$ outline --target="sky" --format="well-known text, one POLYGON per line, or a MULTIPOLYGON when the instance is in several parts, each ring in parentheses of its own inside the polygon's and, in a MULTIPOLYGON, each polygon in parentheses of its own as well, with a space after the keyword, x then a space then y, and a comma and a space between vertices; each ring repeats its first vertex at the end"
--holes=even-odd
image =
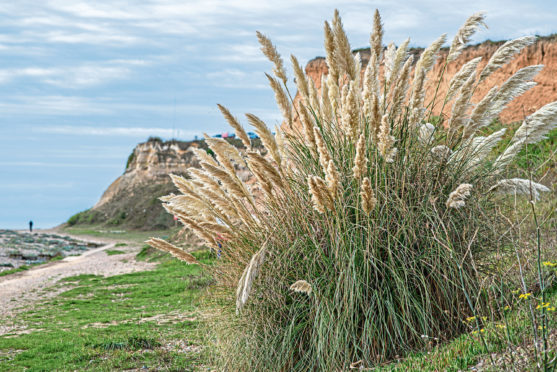
POLYGON ((280 116, 264 74, 272 68, 260 52, 254 31, 259 30, 270 37, 287 62, 292 52, 304 64, 314 57, 323 55, 323 23, 338 8, 353 48, 367 47, 374 8, 380 9, 385 27, 385 41, 398 44, 410 36, 412 46, 426 46, 446 31, 450 40, 467 17, 477 11, 486 11, 488 28, 480 31, 472 41, 499 40, 528 35, 546 35, 557 31, 557 1, 543 0, 452 1, 444 0, 399 1, 259 0, 197 0, 91 0, 0 0, 0 228, 24 228, 31 218, 39 229, 59 225, 74 213, 92 207, 110 183, 123 173, 127 157, 136 144, 152 136, 189 140, 204 133, 214 134, 229 130, 216 107, 217 102, 225 105, 238 117, 247 112, 257 114, 270 125, 279 124, 280 116))

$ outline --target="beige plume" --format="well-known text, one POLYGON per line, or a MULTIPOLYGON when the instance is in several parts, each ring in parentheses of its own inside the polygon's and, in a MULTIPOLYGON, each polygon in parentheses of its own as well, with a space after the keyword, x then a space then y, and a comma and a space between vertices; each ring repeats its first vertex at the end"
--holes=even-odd
POLYGON ((258 31, 257 32, 257 37, 261 46, 261 50, 266 57, 274 64, 273 72, 277 78, 279 78, 286 85, 287 79, 283 61, 275 46, 272 43, 270 39, 258 31))
POLYGON ((195 257, 181 249, 164 240, 156 238, 151 238, 145 242, 145 243, 156 249, 169 253, 176 258, 189 264, 199 264, 195 257))
POLYGON ((251 148, 251 142, 245 131, 242 126, 234 116, 230 112, 227 108, 219 104, 216 104, 221 112, 229 124, 235 131, 236 134, 246 148, 251 148))
POLYGON ((471 39, 471 37, 476 31, 479 26, 483 25, 487 28, 484 22, 485 14, 481 12, 478 12, 469 17, 462 27, 458 31, 454 38, 448 53, 447 58, 447 62, 450 62, 454 60, 459 56, 466 45, 471 39))
POLYGON ((367 215, 376 207, 377 200, 373 191, 369 177, 365 177, 362 182, 361 186, 360 193, 362 208, 367 215))
POLYGON ((465 205, 465 201, 470 195, 472 189, 472 185, 464 183, 458 186, 455 190, 450 193, 446 203, 447 208, 452 208, 459 209, 465 205))
POLYGON ((303 280, 298 280, 290 286, 290 290, 297 292, 306 293, 304 294, 310 295, 312 291, 312 286, 307 281, 303 280))

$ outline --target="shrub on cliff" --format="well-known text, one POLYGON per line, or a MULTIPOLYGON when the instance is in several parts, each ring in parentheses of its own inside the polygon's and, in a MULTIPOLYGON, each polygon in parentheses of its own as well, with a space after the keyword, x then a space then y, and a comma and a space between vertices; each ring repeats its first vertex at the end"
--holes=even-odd
MULTIPOLYGON (((462 319, 484 312, 478 273, 478 263, 496 247, 498 222, 494 208, 505 200, 499 193, 528 194, 535 198, 548 189, 540 184, 518 178, 504 179, 505 169, 524 145, 542 140, 557 121, 557 101, 545 106, 525 120, 505 149, 492 153, 506 129, 483 137, 482 132, 509 102, 535 84, 531 81, 541 66, 532 66, 521 69, 500 87, 494 87, 475 107, 470 101, 476 86, 534 39, 523 37, 503 44, 483 69, 478 71, 478 60, 469 61, 452 79, 447 97, 425 97, 425 82, 446 37, 442 36, 423 52, 416 64, 407 53, 408 42, 383 48, 381 19, 376 12, 371 40, 371 59, 363 72, 359 57, 352 52, 337 11, 331 24, 325 22, 325 44, 328 75, 321 80, 320 89, 305 74, 295 57, 291 57, 300 99, 292 101, 282 60, 270 40, 258 33, 264 54, 274 63, 274 76, 267 75, 285 121, 275 136, 256 115, 246 114, 265 147, 264 153, 253 148, 241 124, 223 107, 219 107, 246 147, 242 152, 220 139, 206 139, 215 157, 197 151, 203 169, 190 169, 191 180, 173 175, 173 180, 180 193, 163 198, 165 208, 217 251, 221 262, 212 269, 222 289, 215 294, 229 300, 235 290, 236 316, 224 306, 217 338, 221 360, 226 370, 346 370, 353 361, 365 366, 423 347, 432 338, 446 340, 464 330, 462 319), (429 121, 434 105, 452 105, 451 115, 435 125, 429 121), (245 184, 237 174, 238 166, 248 169, 254 182, 245 184)), ((477 13, 468 19, 453 40, 445 63, 450 63, 458 56, 484 17, 477 13)), ((149 243, 190 263, 196 262, 192 256, 169 244, 155 239, 149 243)))

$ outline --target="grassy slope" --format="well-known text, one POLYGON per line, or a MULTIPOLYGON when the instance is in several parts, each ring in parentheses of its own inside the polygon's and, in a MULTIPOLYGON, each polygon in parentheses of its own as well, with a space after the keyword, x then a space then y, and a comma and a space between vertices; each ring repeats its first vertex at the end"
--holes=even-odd
MULTIPOLYGON (((517 300, 515 309, 507 313, 507 321, 486 321, 483 333, 487 346, 487 350, 476 331, 471 330, 469 334, 464 334, 444 345, 440 345, 425 352, 411 354, 403 360, 378 368, 377 371, 455 371, 466 370, 478 363, 480 359, 485 359, 489 366, 490 360, 486 357, 491 353, 502 353, 508 345, 507 337, 510 337, 511 343, 514 347, 522 345, 526 348, 532 349, 531 338, 532 332, 531 323, 527 315, 527 307, 529 302, 517 300)), ((555 312, 546 312, 549 319, 548 329, 556 331, 557 319, 555 312)), ((555 306, 557 305, 557 291, 553 288, 546 300, 555 306)), ((554 349, 549 359, 556 356, 554 349)))
POLYGON ((151 230, 147 231, 137 230, 123 230, 117 227, 110 229, 105 226, 99 225, 82 225, 78 226, 67 226, 62 229, 61 234, 65 233, 77 236, 90 237, 108 238, 116 240, 129 241, 135 243, 142 243, 151 237, 161 237, 159 238, 167 239, 180 231, 180 228, 176 228, 161 230, 151 230))
MULTIPOLYGON (((54 298, 20 314, 19 320, 26 324, 31 333, 16 335, 5 335, 0 337, 0 370, 7 371, 28 369, 36 371, 45 370, 86 370, 105 371, 147 367, 165 370, 192 370, 203 362, 203 349, 199 347, 203 342, 203 334, 197 331, 200 323, 196 301, 211 280, 202 274, 199 265, 190 266, 161 254, 152 255, 144 252, 137 259, 155 259, 161 262, 155 270, 107 277, 84 275, 65 279, 57 284, 71 288, 54 298)), ((198 253, 198 258, 209 264, 206 254, 198 253)))

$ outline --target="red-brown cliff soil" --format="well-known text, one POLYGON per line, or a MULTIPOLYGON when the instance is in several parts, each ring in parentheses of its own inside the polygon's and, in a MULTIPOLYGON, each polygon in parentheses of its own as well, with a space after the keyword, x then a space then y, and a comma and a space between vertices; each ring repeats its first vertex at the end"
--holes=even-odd
MULTIPOLYGON (((545 37, 539 39, 536 43, 526 48, 509 63, 495 72, 478 87, 472 101, 476 103, 495 85, 500 86, 513 74, 520 69, 530 65, 541 64, 545 66, 535 79, 538 85, 513 101, 500 115, 501 121, 505 123, 519 121, 546 104, 557 100, 557 37, 545 37)), ((466 48, 458 59, 448 64, 442 77, 437 97, 444 97, 450 80, 455 73, 461 68, 463 64, 476 57, 483 57, 478 69, 482 69, 492 55, 503 42, 495 42, 487 41, 480 44, 466 48)), ((306 72, 314 81, 318 89, 320 87, 321 75, 328 72, 324 58, 319 57, 307 62, 306 72)), ((427 97, 432 98, 443 67, 448 50, 441 51, 436 64, 430 73, 427 88, 427 97)), ((369 49, 361 49, 360 53, 364 67, 369 59, 369 49)), ((414 54, 416 60, 423 49, 411 49, 410 53, 414 54)), ((450 105, 444 109, 444 114, 449 114, 450 105)), ((439 115, 440 105, 437 105, 435 113, 439 115)))

